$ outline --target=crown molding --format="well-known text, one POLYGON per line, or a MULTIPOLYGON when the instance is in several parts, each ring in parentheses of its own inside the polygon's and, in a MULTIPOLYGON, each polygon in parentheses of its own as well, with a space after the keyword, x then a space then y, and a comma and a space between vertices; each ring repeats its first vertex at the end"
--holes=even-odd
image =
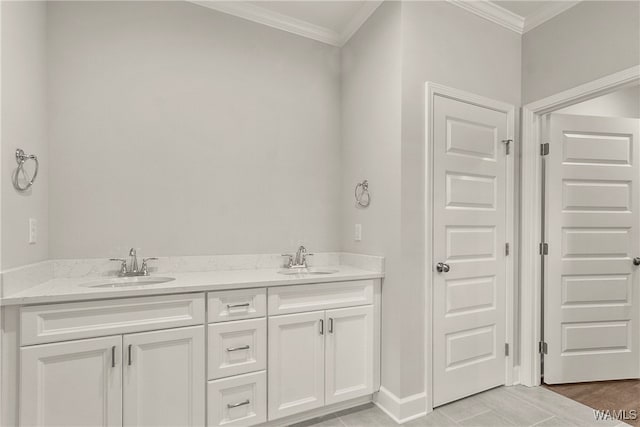
POLYGON ((260 6, 242 1, 221 1, 187 0, 191 3, 254 22, 321 42, 327 44, 339 47, 343 46, 381 4, 383 0, 366 1, 361 8, 348 24, 344 31, 340 33, 328 28, 273 11, 260 6))
POLYGON ((571 8, 577 5, 581 1, 559 1, 555 2, 550 2, 536 13, 529 16, 525 19, 523 32, 525 33, 571 8))
POLYGON ((367 0, 358 11, 354 17, 350 20, 346 27, 340 35, 340 46, 343 46, 359 29, 368 19, 383 2, 383 0, 367 0))
POLYGON ((544 8, 526 18, 514 13, 491 1, 485 0, 478 1, 460 0, 446 0, 451 4, 459 7, 513 31, 519 34, 523 34, 549 20, 579 3, 581 1, 550 1, 546 3, 544 8))
POLYGON ((448 0, 447 1, 452 4, 459 7, 506 28, 517 33, 522 34, 524 29, 524 18, 492 2, 488 1, 449 0, 448 0))

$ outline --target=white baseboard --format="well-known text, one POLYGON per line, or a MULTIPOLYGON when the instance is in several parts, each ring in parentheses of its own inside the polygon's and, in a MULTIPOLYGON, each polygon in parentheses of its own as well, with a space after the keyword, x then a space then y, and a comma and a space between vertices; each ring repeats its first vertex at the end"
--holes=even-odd
POLYGON ((521 383, 520 380, 520 368, 519 366, 515 366, 513 367, 512 376, 512 384, 510 385, 518 385, 521 383))
POLYGON ((398 397, 382 386, 373 402, 377 406, 397 423, 402 424, 426 415, 426 392, 416 394, 403 398, 398 397))

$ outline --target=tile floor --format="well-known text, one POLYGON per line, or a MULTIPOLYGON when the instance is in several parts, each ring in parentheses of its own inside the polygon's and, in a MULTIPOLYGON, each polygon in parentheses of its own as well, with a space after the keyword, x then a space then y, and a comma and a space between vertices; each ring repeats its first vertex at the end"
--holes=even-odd
MULTIPOLYGON (((437 408, 429 415, 403 424, 409 427, 420 427, 435 426, 439 427, 458 426, 481 427, 516 426, 521 427, 526 426, 555 427, 574 426, 585 427, 628 426, 620 421, 596 421, 592 409, 568 398, 541 387, 530 388, 522 386, 496 388, 437 408)), ((297 427, 369 427, 396 426, 397 424, 375 405, 368 404, 294 425, 297 427)))

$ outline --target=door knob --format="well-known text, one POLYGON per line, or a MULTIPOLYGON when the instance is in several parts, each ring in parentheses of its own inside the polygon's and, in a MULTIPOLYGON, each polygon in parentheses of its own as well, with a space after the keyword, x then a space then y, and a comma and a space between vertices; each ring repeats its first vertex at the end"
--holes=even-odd
POLYGON ((450 267, 449 265, 445 263, 439 262, 436 266, 436 270, 440 273, 446 273, 450 271, 450 267))
POLYGON ((633 264, 636 266, 640 266, 640 257, 635 257, 633 260, 633 264))

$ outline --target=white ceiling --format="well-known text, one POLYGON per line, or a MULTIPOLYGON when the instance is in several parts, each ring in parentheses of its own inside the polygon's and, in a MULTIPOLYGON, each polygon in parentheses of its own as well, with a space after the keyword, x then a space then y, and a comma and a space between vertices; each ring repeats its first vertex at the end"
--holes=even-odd
MULTIPOLYGON (((362 25, 382 2, 382 0, 278 0, 240 1, 191 0, 191 2, 213 9, 336 46, 342 46, 362 25)), ((521 34, 543 23, 578 3, 578 1, 568 1, 548 0, 544 1, 460 0, 447 0, 448 2, 504 27, 521 34)))
POLYGON ((539 13, 542 9, 546 8, 551 2, 547 1, 494 1, 494 3, 526 19, 527 16, 530 16, 535 13, 539 13))

